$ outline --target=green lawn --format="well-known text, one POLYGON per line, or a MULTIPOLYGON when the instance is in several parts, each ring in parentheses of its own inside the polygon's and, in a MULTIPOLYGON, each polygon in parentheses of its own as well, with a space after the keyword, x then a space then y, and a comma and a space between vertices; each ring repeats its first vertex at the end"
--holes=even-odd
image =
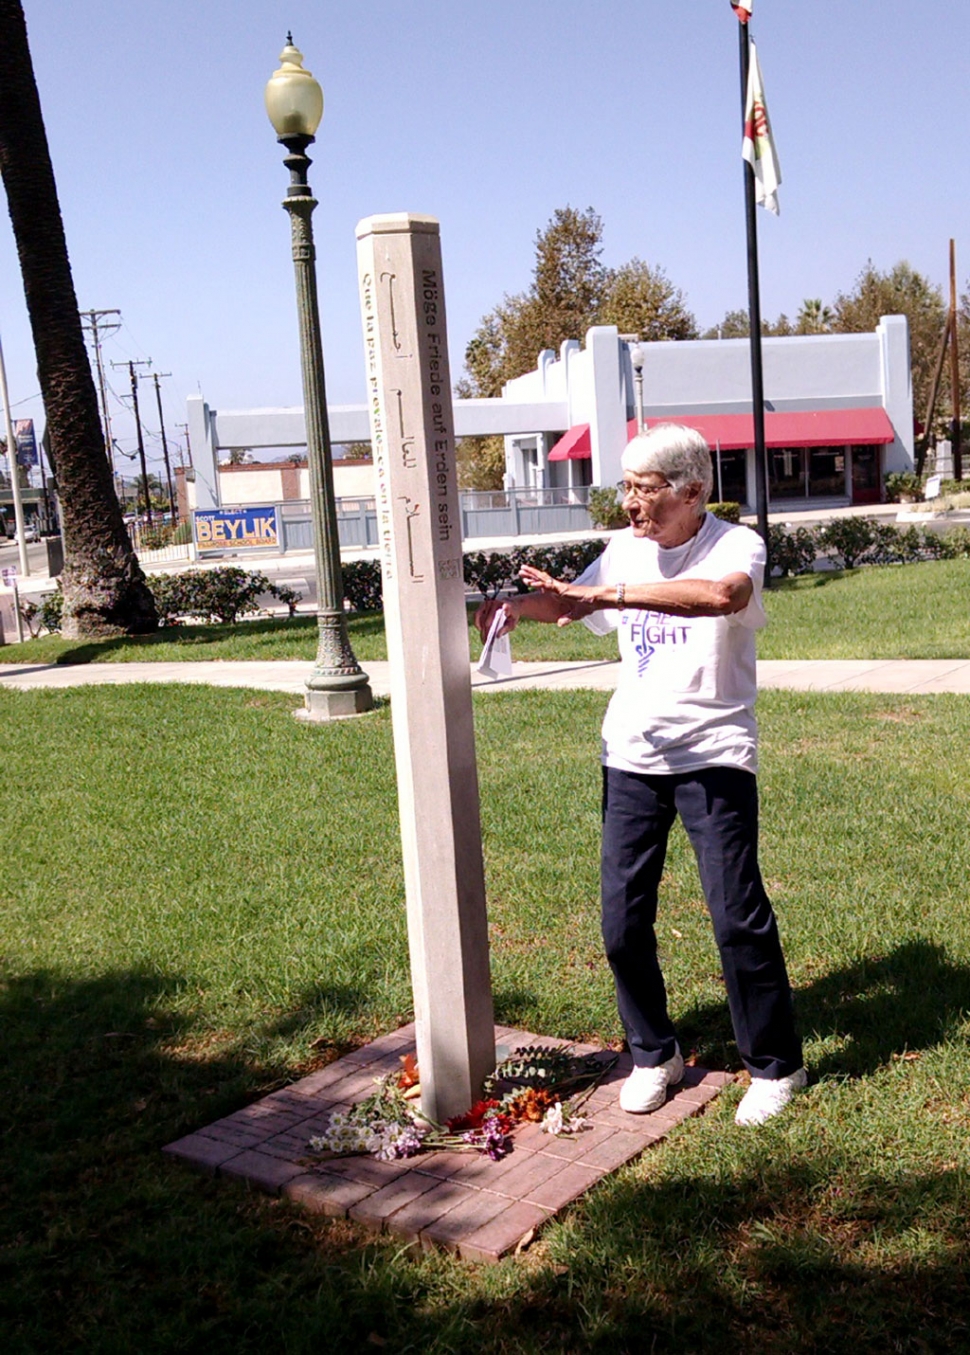
MULTIPOLYGON (((970 788, 961 751, 970 737, 966 699, 763 693, 763 864, 779 913, 815 1084, 782 1119, 756 1132, 733 1126, 736 1089, 568 1211, 521 1259, 479 1270, 312 1216, 231 1183, 200 1178, 160 1155, 159 1147, 409 1018, 410 1001, 388 706, 358 720, 308 728, 291 720, 294 699, 263 693, 138 686, 0 694, 5 756, 0 1096, 0 1325, 10 1352, 452 1351, 949 1351, 969 1348, 970 918, 968 907, 970 788)), ((616 1039, 619 1031, 596 924, 600 693, 493 693, 476 701, 497 1019, 568 1038, 616 1039)), ((672 841, 659 934, 681 1039, 711 1065, 737 1067, 716 959, 688 847, 679 832, 672 841)))
POLYGON ((970 657, 970 560, 953 560, 902 566, 872 567, 842 573, 818 574, 787 581, 767 594, 768 628, 759 636, 758 657, 769 659, 926 659, 970 657))
MULTIPOLYGON (((820 574, 782 582, 765 595, 770 624, 759 637, 759 657, 770 659, 970 658, 970 561, 958 560, 820 574)), ((316 619, 304 615, 291 620, 255 620, 232 626, 189 626, 167 629, 152 636, 76 643, 52 635, 2 649, 2 662, 64 663, 145 661, 313 659, 316 651, 316 619)), ((562 628, 523 623, 513 638, 513 658, 525 660, 585 660, 613 656, 613 642, 596 638, 581 624, 562 628)), ((362 663, 387 658, 382 616, 369 614, 349 619, 353 649, 362 663)), ((481 645, 472 627, 469 638, 474 656, 481 645)))

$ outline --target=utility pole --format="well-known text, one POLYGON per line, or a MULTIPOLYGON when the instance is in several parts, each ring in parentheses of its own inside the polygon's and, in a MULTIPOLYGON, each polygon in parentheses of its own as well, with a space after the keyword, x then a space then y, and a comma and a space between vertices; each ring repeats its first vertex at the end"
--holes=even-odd
POLYGON ((177 519, 177 510, 172 481, 170 462, 165 431, 160 390, 160 378, 172 376, 170 373, 162 373, 152 372, 152 378, 154 382, 160 428, 164 463, 165 467, 171 518, 173 525, 177 519))
POLYGON ((949 244, 950 300, 949 314, 951 375, 951 405, 952 419, 951 442, 952 472, 953 478, 958 481, 962 480, 961 414, 960 405, 960 379, 958 345, 958 325, 955 242, 951 237, 949 244))
POLYGON ((186 451, 189 467, 193 466, 190 438, 189 435, 189 427, 188 423, 180 423, 175 426, 184 433, 186 451))
POLYGON ((139 413, 137 387, 138 379, 134 368, 138 365, 150 366, 152 360, 130 360, 126 363, 111 363, 115 367, 128 367, 130 377, 134 416, 136 425, 138 449, 140 461, 143 491, 145 499, 147 523, 150 527, 153 522, 147 467, 142 428, 139 413))
POLYGON ((116 321, 107 319, 111 316, 120 316, 120 310, 116 309, 92 310, 80 312, 82 328, 91 334, 94 351, 103 419, 106 455, 111 468, 117 495, 119 488, 119 477, 114 458, 114 449, 101 344, 102 335, 116 332, 120 327, 120 319, 116 321))

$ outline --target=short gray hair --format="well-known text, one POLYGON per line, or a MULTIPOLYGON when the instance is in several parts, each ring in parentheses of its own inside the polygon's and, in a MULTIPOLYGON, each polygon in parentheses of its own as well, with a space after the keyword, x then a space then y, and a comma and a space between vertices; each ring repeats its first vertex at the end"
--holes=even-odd
POLYGON ((700 485, 698 513, 702 514, 712 491, 713 474, 710 450, 704 438, 694 429, 672 423, 666 423, 655 426, 631 439, 622 454, 621 465, 624 472, 636 475, 651 473, 662 475, 677 493, 694 483, 700 485))

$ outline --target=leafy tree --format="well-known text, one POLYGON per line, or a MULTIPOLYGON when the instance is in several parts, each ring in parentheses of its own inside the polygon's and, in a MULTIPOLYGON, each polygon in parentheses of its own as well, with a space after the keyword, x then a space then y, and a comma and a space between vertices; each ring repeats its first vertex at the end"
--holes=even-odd
MULTIPOLYGON (((750 331, 749 315, 746 310, 737 309, 727 311, 721 323, 703 332, 701 337, 705 339, 724 339, 747 338, 750 331)), ((775 321, 771 322, 762 318, 761 329, 763 337, 788 336, 795 332, 787 316, 782 312, 775 321)))
POLYGON ((635 257, 608 274, 598 316, 599 324, 616 324, 621 333, 637 333, 640 338, 648 340, 685 340, 697 338, 699 333, 695 318, 687 308, 684 293, 670 281, 662 268, 655 268, 635 257))
MULTIPOLYGON (((152 511, 168 511, 169 504, 166 490, 159 476, 149 471, 147 475, 148 490, 152 511)), ((145 498, 145 487, 143 479, 139 476, 135 483, 136 495, 135 504, 136 512, 140 514, 146 513, 147 509, 145 498)))
POLYGON ((814 334, 831 333, 835 317, 831 308, 824 304, 821 298, 806 298, 803 302, 798 315, 796 330, 797 334, 814 334))
POLYGON ((368 441, 354 441, 341 446, 342 455, 344 459, 372 461, 373 457, 372 442, 368 441))
POLYGON ((902 260, 886 273, 879 272, 870 259, 859 276, 852 292, 839 294, 835 297, 833 331, 837 333, 874 331, 882 315, 906 314, 909 326, 914 406, 919 418, 925 409, 946 316, 946 311, 941 290, 902 260))
MULTIPOLYGON (((958 352, 959 360, 961 418, 964 422, 970 414, 970 282, 967 289, 960 295, 957 313, 958 352)), ((950 410, 948 367, 941 382, 941 393, 945 398, 946 410, 950 410)), ((970 447, 970 432, 964 424, 962 439, 964 450, 964 465, 966 465, 967 448, 970 447)), ((926 409, 919 409, 916 416, 922 419, 926 409)))
POLYGON ((0 0, 0 167, 19 256, 60 500, 66 562, 61 580, 64 598, 64 633, 67 637, 144 632, 157 628, 156 608, 130 541, 113 487, 102 435, 96 395, 78 311, 54 177, 31 60, 22 5, 16 0, 0 0))
POLYGON ((570 207, 555 210, 547 229, 536 236, 536 256, 531 297, 536 306, 529 318, 546 340, 539 348, 557 348, 564 338, 581 336, 581 327, 599 311, 609 275, 601 261, 603 228, 601 219, 591 207, 581 213, 570 207))
POLYGON ((459 487, 464 490, 501 490, 504 482, 505 462, 504 439, 501 435, 467 436, 457 441, 456 456, 459 487))
POLYGON ((496 397, 506 382, 533 369, 542 349, 558 350, 564 340, 581 338, 593 324, 615 324, 624 332, 639 334, 647 338, 696 338, 697 329, 682 292, 673 285, 661 268, 653 268, 636 257, 615 270, 605 267, 601 261, 603 225, 600 217, 591 207, 582 212, 570 207, 557 209, 544 230, 537 232, 532 283, 526 292, 507 296, 484 316, 465 351, 465 376, 457 383, 456 392, 463 397, 496 397))
MULTIPOLYGON (((649 340, 697 338, 697 325, 683 294, 659 267, 653 267, 636 257, 614 270, 601 263, 603 223, 592 207, 581 212, 569 206, 555 210, 545 229, 537 232, 532 282, 527 292, 505 296, 482 320, 465 349, 465 374, 456 384, 456 393, 463 398, 499 396, 505 383, 533 369, 539 353, 545 349, 557 350, 566 339, 581 339, 595 324, 615 324, 622 333, 634 333, 649 340)), ((460 486, 467 489, 497 489, 502 487, 505 462, 502 438, 471 437, 462 439, 457 451, 460 486)))
MULTIPOLYGON (((515 330, 519 311, 525 303, 524 295, 507 297, 483 318, 467 346, 465 356, 465 376, 456 383, 456 393, 463 398, 479 397, 492 398, 499 396, 505 381, 512 378, 506 374, 512 365, 508 351, 510 338, 515 330)), ((524 367, 515 375, 520 375, 530 367, 524 367)), ((534 362, 539 350, 535 351, 530 364, 534 362)))

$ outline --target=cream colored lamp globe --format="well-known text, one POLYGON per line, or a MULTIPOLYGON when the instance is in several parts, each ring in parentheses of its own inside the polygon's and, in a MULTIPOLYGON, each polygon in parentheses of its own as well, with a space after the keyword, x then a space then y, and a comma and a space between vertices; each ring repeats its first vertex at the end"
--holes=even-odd
POLYGON ((279 138, 298 135, 313 137, 323 115, 324 100, 322 88, 309 71, 303 68, 303 54, 292 44, 292 36, 287 34, 287 43, 280 55, 281 67, 273 73, 265 88, 265 104, 269 118, 279 138))

